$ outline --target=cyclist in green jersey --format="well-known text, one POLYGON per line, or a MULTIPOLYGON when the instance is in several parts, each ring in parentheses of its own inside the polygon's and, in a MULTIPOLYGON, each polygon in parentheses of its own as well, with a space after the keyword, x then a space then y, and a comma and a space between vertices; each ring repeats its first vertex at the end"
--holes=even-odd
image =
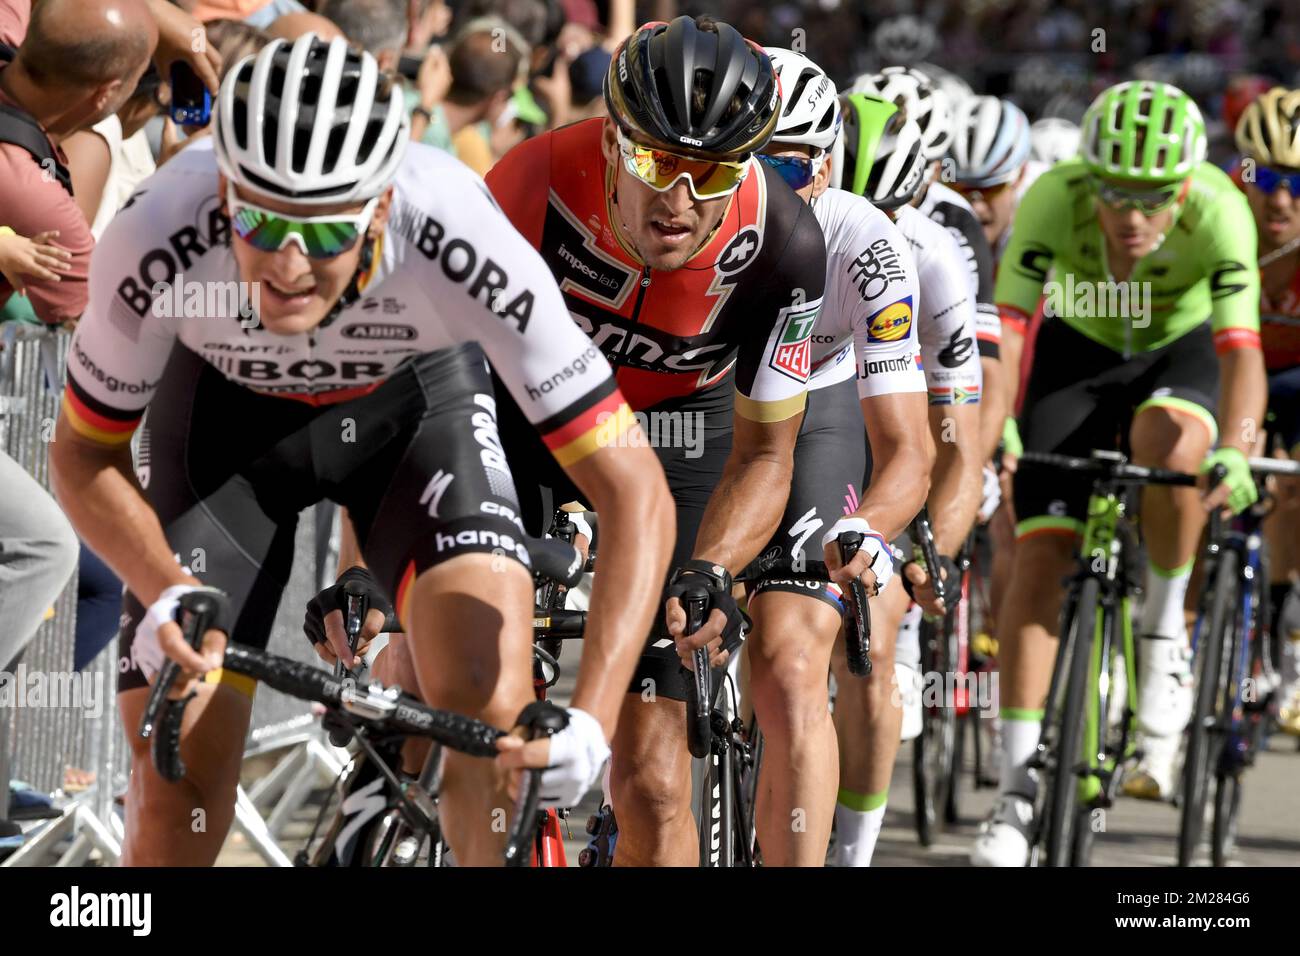
MULTIPOLYGON (((1025 320, 1045 294, 1045 314, 1019 424, 1026 450, 1087 456, 1093 448, 1126 448, 1136 463, 1193 472, 1224 464, 1229 476, 1199 502, 1196 489, 1146 488, 1140 514, 1149 561, 1140 631, 1138 723, 1146 756, 1124 786, 1135 795, 1161 799, 1171 793, 1178 740, 1191 710, 1191 680, 1183 602, 1206 509, 1227 505, 1236 512, 1257 497, 1245 458, 1264 414, 1267 388, 1259 337, 1255 230, 1248 206, 1226 175, 1205 161, 1205 124, 1192 98, 1166 83, 1126 82, 1103 91, 1085 115, 1080 158, 1058 164, 1039 178, 1021 200, 994 292, 1002 317, 1005 362, 1018 367, 1025 320)), ((1037 746, 1044 699, 1050 682, 1064 575, 1069 573, 1083 526, 1090 482, 1021 471, 1015 477, 1017 548, 999 625, 1004 752, 1000 800, 973 847, 972 860, 980 865, 1023 865, 1026 860, 1036 779, 1025 765, 1037 746)))

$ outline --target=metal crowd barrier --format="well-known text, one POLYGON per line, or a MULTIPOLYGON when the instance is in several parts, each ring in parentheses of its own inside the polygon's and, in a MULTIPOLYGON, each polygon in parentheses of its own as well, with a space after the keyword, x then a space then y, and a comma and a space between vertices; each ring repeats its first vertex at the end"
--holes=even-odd
MULTIPOLYGON (((124 831, 117 797, 125 791, 131 756, 116 706, 117 645, 116 638, 76 679, 96 695, 97 711, 75 706, 0 706, 0 820, 9 807, 9 779, 20 780, 55 798, 50 817, 27 827, 25 844, 0 865, 82 865, 96 849, 103 863, 117 863, 124 831), (65 767, 94 772, 94 783, 80 792, 64 786, 65 767)), ((255 700, 249 738, 249 756, 284 751, 277 767, 245 792, 240 790, 235 826, 268 864, 286 866, 291 863, 274 841, 281 828, 319 779, 339 773, 340 753, 330 748, 307 704, 260 687, 255 700)), ((48 449, 57 415, 70 333, 10 322, 0 332, 0 446, 45 487, 49 487, 48 449)), ((305 603, 318 587, 319 564, 329 562, 329 548, 317 548, 317 517, 311 508, 301 516, 296 536, 294 570, 273 626, 269 648, 282 655, 316 661, 300 627, 305 603)), ((55 675, 68 688, 74 660, 77 581, 75 573, 54 605, 54 612, 18 658, 26 674, 55 675)))

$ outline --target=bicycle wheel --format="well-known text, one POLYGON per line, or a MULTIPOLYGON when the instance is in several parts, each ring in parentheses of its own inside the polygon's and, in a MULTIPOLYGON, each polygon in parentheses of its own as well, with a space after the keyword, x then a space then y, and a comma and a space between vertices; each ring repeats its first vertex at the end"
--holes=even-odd
POLYGON ((1062 639, 1068 638, 1067 683, 1059 717, 1060 729, 1054 764, 1048 768, 1051 775, 1046 837, 1047 849, 1046 864, 1053 867, 1068 866, 1074 849, 1073 840, 1077 817, 1079 778, 1077 771, 1081 757, 1089 672, 1099 614, 1101 610, 1098 582, 1091 577, 1082 582, 1072 618, 1062 630, 1062 639))
POLYGON ((1178 866, 1191 866, 1202 836, 1210 776, 1222 739, 1219 716, 1224 698, 1223 683, 1231 669, 1226 658, 1233 644, 1229 631, 1235 626, 1238 588, 1238 557, 1235 551, 1224 549, 1218 555, 1212 590, 1204 596, 1209 602, 1209 615, 1202 614, 1199 622, 1205 625, 1199 634, 1195 657, 1195 701, 1192 719, 1189 725, 1181 791, 1181 815, 1178 848, 1178 866))
MULTIPOLYGON (((946 805, 952 780, 951 773, 957 726, 956 710, 948 696, 946 685, 936 689, 926 686, 923 695, 939 698, 932 703, 923 699, 922 733, 914 740, 913 783, 916 829, 922 846, 930 847, 939 815, 946 805)), ((920 631, 923 673, 927 680, 936 679, 946 682, 954 670, 956 636, 952 627, 952 614, 936 625, 923 620, 920 631)))
POLYGON ((1240 773, 1230 773, 1217 776, 1214 815, 1212 831, 1212 862, 1215 867, 1226 866, 1235 852, 1242 787, 1240 773))

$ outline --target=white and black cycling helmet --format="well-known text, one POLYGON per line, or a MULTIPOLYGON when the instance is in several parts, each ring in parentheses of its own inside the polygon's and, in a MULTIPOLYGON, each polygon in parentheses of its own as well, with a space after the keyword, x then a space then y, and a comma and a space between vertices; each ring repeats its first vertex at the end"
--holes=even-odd
POLYGON ((1020 108, 1005 100, 990 96, 979 96, 962 103, 954 115, 952 153, 956 166, 956 177, 959 182, 976 187, 987 187, 1007 182, 1017 176, 1030 155, 1031 145, 1028 119, 1020 108))
POLYGON ((892 210, 910 201, 921 188, 927 163, 923 153, 923 138, 919 128, 896 103, 866 94, 849 94, 842 98, 843 133, 835 148, 831 177, 835 186, 865 197, 882 210, 892 210))
POLYGON ((873 35, 873 46, 881 63, 911 65, 923 60, 934 50, 938 38, 935 29, 929 22, 912 15, 901 15, 882 21, 873 35))
POLYGON ((400 89, 382 74, 373 55, 350 47, 341 37, 327 43, 309 32, 291 44, 278 39, 237 63, 225 76, 218 94, 214 128, 214 149, 221 172, 242 188, 267 197, 309 205, 330 205, 366 201, 379 195, 393 182, 409 141, 409 123, 400 89))
POLYGON ((1054 116, 1041 118, 1033 123, 1030 128, 1031 148, 1031 159, 1050 165, 1079 155, 1081 130, 1078 125, 1066 119, 1054 116))
POLYGON ((835 85, 818 65, 802 54, 780 48, 769 47, 765 49, 780 80, 782 95, 777 124, 771 142, 807 145, 825 151, 834 145, 840 129, 840 106, 835 85))
POLYGON ((848 93, 863 93, 893 102, 915 123, 921 131, 925 158, 927 162, 941 159, 948 151, 952 137, 950 104, 947 95, 936 87, 928 75, 914 68, 900 67, 888 67, 878 73, 859 76, 848 93))

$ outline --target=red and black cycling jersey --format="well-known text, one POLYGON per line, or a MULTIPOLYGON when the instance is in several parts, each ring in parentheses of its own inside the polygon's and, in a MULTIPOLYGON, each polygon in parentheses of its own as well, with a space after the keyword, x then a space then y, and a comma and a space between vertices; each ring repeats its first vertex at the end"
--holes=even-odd
POLYGON ((803 410, 811 355, 811 336, 824 291, 826 256, 821 230, 809 207, 767 167, 756 160, 714 233, 683 267, 670 271, 650 269, 619 237, 610 223, 614 175, 601 150, 602 119, 590 119, 538 136, 512 149, 488 174, 487 183, 509 219, 541 253, 560 286, 571 315, 614 368, 618 387, 634 409, 643 409, 669 398, 688 396, 720 381, 734 366, 737 412, 754 421, 782 421, 803 410))

